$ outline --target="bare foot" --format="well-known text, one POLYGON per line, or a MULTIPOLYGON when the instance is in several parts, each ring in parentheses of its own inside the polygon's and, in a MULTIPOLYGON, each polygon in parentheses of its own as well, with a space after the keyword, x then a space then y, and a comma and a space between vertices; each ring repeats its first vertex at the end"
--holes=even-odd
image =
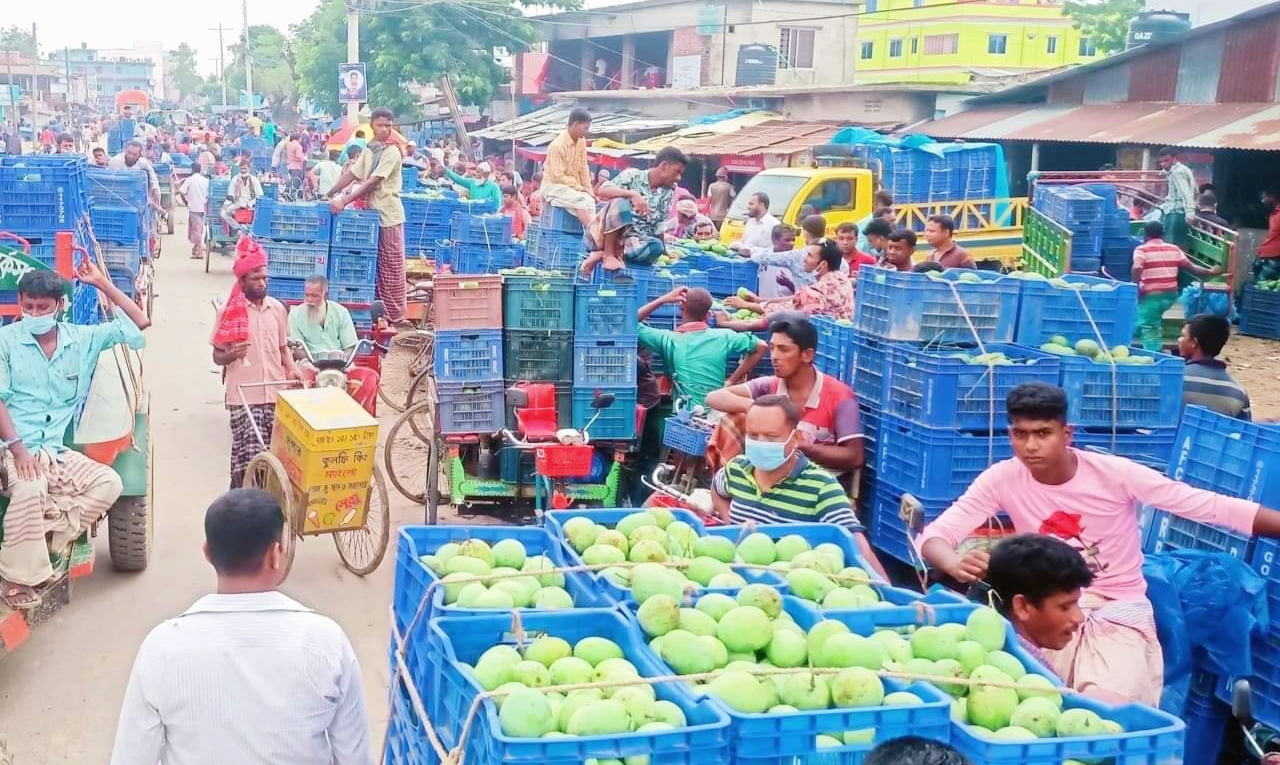
POLYGON ((596 251, 588 254, 580 266, 580 272, 585 276, 589 276, 595 267, 601 260, 604 256, 604 252, 596 251))
POLYGON ((603 258, 603 270, 612 271, 622 270, 625 266, 624 261, 618 256, 610 254, 605 254, 603 258))

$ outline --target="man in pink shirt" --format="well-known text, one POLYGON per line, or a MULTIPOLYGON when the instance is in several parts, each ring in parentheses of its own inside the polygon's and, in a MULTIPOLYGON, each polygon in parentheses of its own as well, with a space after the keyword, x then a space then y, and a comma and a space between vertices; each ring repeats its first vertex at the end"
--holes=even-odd
POLYGON ((305 152, 302 146, 299 136, 296 132, 289 137, 285 151, 285 161, 289 176, 296 188, 302 188, 305 172, 305 152))
POLYGON ((1066 393, 1043 382, 1015 387, 1008 395, 1009 431, 1015 457, 992 465, 978 477, 961 498, 924 529, 918 543, 925 562, 965 584, 986 577, 990 557, 977 549, 962 556, 955 551, 964 539, 999 512, 1005 512, 1018 532, 1056 536, 1079 551, 1095 577, 1079 601, 1087 618, 1068 644, 1060 648, 1044 647, 1050 665, 1072 688, 1106 700, 1158 703, 1162 682, 1163 661, 1144 579, 1137 505, 1147 504, 1191 520, 1223 526, 1238 533, 1280 537, 1280 513, 1251 502, 1196 489, 1129 460, 1072 448, 1066 393))

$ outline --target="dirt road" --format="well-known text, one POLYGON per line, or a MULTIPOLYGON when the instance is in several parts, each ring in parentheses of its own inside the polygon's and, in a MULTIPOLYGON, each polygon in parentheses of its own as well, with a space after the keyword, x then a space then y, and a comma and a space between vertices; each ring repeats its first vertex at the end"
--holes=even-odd
POLYGON ((1255 420, 1267 419, 1272 420, 1280 419, 1280 341, 1261 339, 1236 334, 1232 337, 1225 349, 1223 356, 1233 374, 1249 393, 1255 420))

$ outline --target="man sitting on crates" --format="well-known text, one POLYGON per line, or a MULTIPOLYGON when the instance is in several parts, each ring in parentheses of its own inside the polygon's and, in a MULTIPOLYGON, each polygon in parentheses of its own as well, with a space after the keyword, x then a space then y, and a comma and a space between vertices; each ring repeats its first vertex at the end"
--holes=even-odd
POLYGON ((1190 487, 1125 458, 1072 448, 1066 392, 1046 383, 1028 383, 1012 389, 1007 396, 1010 438, 1015 456, 988 467, 952 505, 924 529, 917 543, 923 561, 964 584, 987 576, 990 556, 979 548, 960 555, 955 550, 973 531, 1003 511, 1018 533, 1051 535, 1067 542, 1083 556, 1095 578, 1080 600, 1087 618, 1065 646, 1044 650, 1050 667, 1072 688, 1109 702, 1158 704, 1163 683, 1163 657, 1142 571, 1143 560, 1137 505, 1147 504, 1186 519, 1223 526, 1238 534, 1280 537, 1280 511, 1263 508, 1256 502, 1237 499, 1190 487))
POLYGON ((591 116, 585 109, 575 108, 570 112, 566 129, 552 141, 548 147, 540 188, 542 203, 562 208, 572 213, 586 229, 595 215, 596 203, 587 156, 587 138, 591 123, 591 116))
POLYGON ((68 562, 71 544, 105 515, 124 489, 115 470, 66 447, 65 436, 81 403, 86 399, 100 353, 118 344, 141 350, 144 341, 141 331, 151 324, 145 313, 88 259, 82 260, 76 279, 97 289, 114 306, 114 319, 98 325, 77 325, 57 320, 65 308, 66 282, 54 271, 32 270, 22 276, 16 288, 23 318, 0 328, 0 398, 9 417, 0 417, 0 434, 8 448, 2 460, 6 479, 4 494, 11 500, 3 520, 3 542, 0 546, 0 595, 11 608, 32 608, 40 602, 35 589, 55 576, 50 552, 62 562, 68 562))
POLYGON ((248 226, 236 220, 235 213, 240 210, 253 210, 257 200, 263 196, 263 188, 258 179, 252 174, 249 158, 241 158, 238 173, 231 181, 228 187, 226 199, 221 208, 220 216, 230 231, 242 231, 247 233, 248 226))
POLYGON ((288 316, 285 306, 267 293, 267 261, 265 253, 255 241, 244 239, 238 249, 244 249, 232 267, 237 281, 226 303, 218 313, 211 341, 213 362, 224 369, 225 403, 230 415, 231 437, 230 488, 239 488, 243 482, 245 469, 252 458, 270 443, 277 391, 288 387, 288 381, 304 379, 288 347, 288 316))

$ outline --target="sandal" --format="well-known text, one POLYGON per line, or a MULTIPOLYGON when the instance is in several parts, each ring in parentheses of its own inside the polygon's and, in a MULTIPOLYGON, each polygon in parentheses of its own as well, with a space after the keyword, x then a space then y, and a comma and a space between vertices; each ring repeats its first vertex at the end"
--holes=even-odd
POLYGON ((4 586, 2 600, 13 610, 28 610, 38 607, 42 601, 41 597, 36 591, 34 587, 14 583, 4 582, 4 586))

